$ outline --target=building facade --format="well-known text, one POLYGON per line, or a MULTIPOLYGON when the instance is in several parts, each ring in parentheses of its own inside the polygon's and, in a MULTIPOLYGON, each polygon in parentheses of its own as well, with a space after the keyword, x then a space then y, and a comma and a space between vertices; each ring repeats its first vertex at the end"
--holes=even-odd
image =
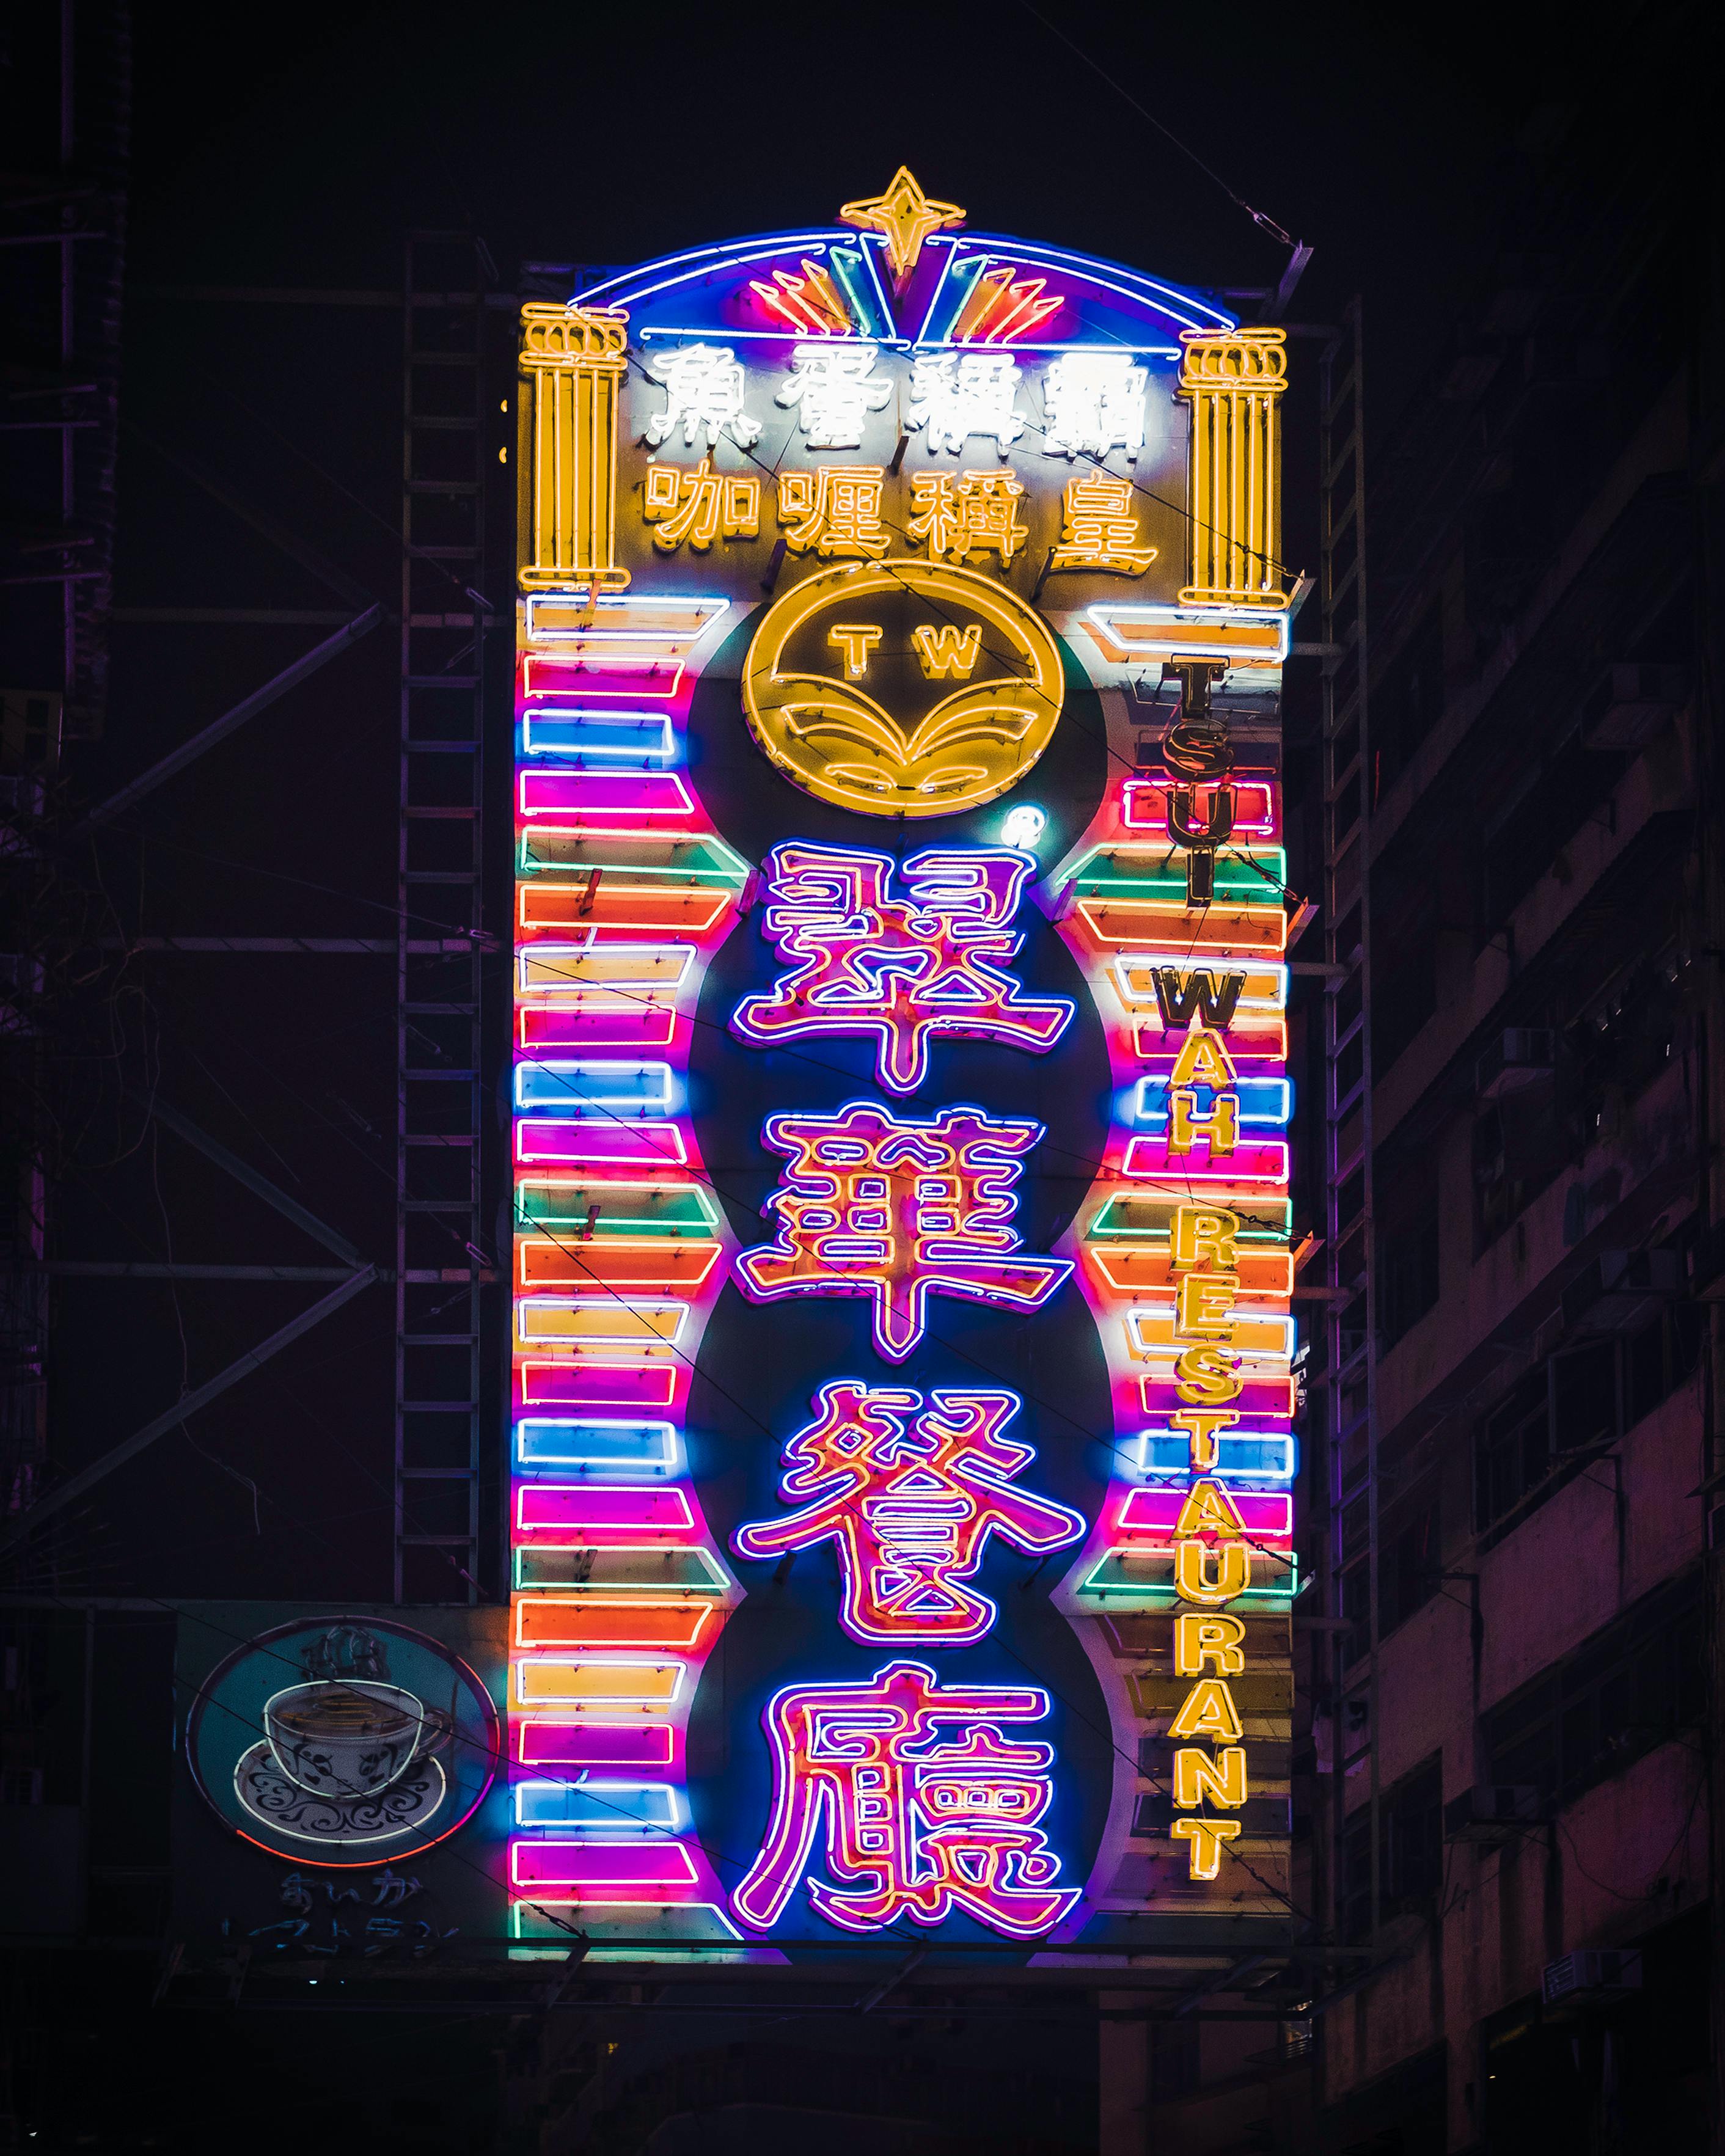
POLYGON ((1313 1884, 1341 1940, 1370 1947, 1369 1974, 1322 2018, 1317 2097, 1329 2147, 1703 2146, 1707 2107, 1712 1527, 1718 1490, 1710 1404, 1720 1267, 1716 1168, 1718 915, 1716 681, 1706 506, 1716 485, 1717 413, 1696 368, 1692 277, 1670 178, 1593 171, 1584 116, 1529 131, 1512 236, 1427 382, 1394 418, 1392 369, 1380 367, 1367 490, 1370 604, 1363 847, 1369 863, 1369 967, 1362 1045, 1369 1100, 1371 1279, 1344 1279, 1375 1411, 1357 1434, 1329 1385, 1328 1490, 1312 1491, 1332 1598, 1309 1654, 1313 1884))
POLYGON ((1324 429, 1325 576, 1295 633, 1327 680, 1322 713, 1290 711, 1290 882, 1316 901, 1305 942, 1292 896, 1295 988, 1296 1301, 1307 1386, 1301 1557, 1316 1587, 1296 1616, 1295 1900, 1311 1939, 1359 1960, 1270 2047, 1221 2027, 1161 2025, 1103 2109, 1134 2146, 1404 2151, 1715 2146, 1714 1775, 1719 1468, 1713 1404, 1724 1250, 1719 1231, 1718 397, 1706 357, 1718 282, 1685 218, 1680 168, 1599 164, 1596 127, 1581 108, 1529 126, 1504 200, 1503 238, 1421 377, 1404 369, 1389 328, 1336 336, 1324 429), (1363 352, 1365 480, 1355 498, 1343 414, 1363 352))

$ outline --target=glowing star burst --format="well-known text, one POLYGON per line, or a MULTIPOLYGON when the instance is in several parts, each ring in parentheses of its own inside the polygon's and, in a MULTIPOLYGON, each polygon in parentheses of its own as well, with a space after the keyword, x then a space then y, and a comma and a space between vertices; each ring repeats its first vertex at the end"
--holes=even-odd
POLYGON ((968 213, 957 205, 927 198, 907 167, 901 166, 882 196, 847 203, 839 212, 841 221, 863 229, 875 229, 884 235, 888 257, 896 280, 902 280, 915 269, 923 244, 934 232, 963 223, 968 213))

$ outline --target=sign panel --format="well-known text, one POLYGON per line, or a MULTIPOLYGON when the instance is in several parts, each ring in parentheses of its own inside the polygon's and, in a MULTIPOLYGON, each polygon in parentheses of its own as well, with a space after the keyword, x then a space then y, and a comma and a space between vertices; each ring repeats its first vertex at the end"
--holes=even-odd
POLYGON ((886 1933, 972 1948, 1205 1942, 1286 1912, 1294 1383, 1278 698, 1290 605, 1276 546, 1281 331, 1242 329, 1214 300, 1068 250, 975 234, 905 172, 827 227, 691 250, 522 312, 520 462, 511 1604, 508 1731, 513 1950, 774 1957, 886 1933))

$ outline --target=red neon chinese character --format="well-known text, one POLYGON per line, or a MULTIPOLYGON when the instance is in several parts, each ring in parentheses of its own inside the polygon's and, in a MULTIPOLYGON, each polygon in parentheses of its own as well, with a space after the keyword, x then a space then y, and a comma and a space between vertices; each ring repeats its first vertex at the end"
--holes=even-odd
POLYGON ((1004 968, 1024 942, 1010 927, 1032 860, 1021 853, 973 850, 927 850, 902 865, 906 899, 888 897, 896 864, 886 855, 793 842, 770 855, 764 932, 783 958, 801 963, 767 994, 750 997, 738 1006, 731 1022, 742 1036, 761 1045, 806 1035, 876 1035, 880 1080, 899 1094, 912 1092, 927 1077, 929 1040, 936 1035, 986 1037, 1040 1052, 1051 1047, 1069 1024, 1075 1006, 1065 998, 1032 998, 1004 968))
POLYGON ((871 1296, 875 1345, 883 1358, 901 1363, 922 1337, 930 1291, 1029 1310, 1045 1304, 1071 1271, 1071 1260, 1015 1255, 1019 1239, 1009 1227, 1021 1156, 1043 1136, 1043 1126, 1030 1120, 993 1120, 974 1106, 947 1106, 929 1121, 898 1121, 880 1106, 853 1101, 835 1114, 772 1116, 763 1127, 763 1142, 792 1162, 763 1210, 778 1214, 777 1240, 741 1254, 737 1268, 745 1291, 761 1301, 799 1293, 871 1296))
POLYGON ((855 1381, 839 1381, 819 1389, 818 1420, 798 1434, 785 1450, 782 1495, 814 1501, 789 1518, 746 1524, 733 1537, 735 1548, 748 1558, 772 1558, 835 1540, 844 1581, 841 1622, 852 1637, 868 1644, 926 1640, 957 1646, 983 1637, 998 1614, 994 1602, 963 1584, 976 1574, 993 1532, 1026 1553, 1050 1552, 1086 1532, 1083 1517, 1045 1497, 1005 1486, 1036 1456, 1031 1446, 1005 1439, 1001 1431, 1021 1404, 1011 1392, 936 1391, 926 1408, 918 1391, 868 1388, 855 1381))
POLYGON ((1052 1747, 1003 1736, 1000 1722, 1039 1720, 1048 1712, 1048 1694, 1034 1687, 937 1686, 932 1669, 917 1661, 892 1661, 865 1683, 795 1686, 780 1691, 762 1716, 774 1764, 772 1808, 763 1847, 732 1896, 732 1907, 750 1928, 765 1931, 777 1921, 809 1861, 824 1823, 827 1879, 809 1883, 809 1903, 825 1920, 852 1932, 877 1928, 904 1917, 930 1926, 961 1910, 998 1932, 1019 1938, 1042 1934, 1067 1913, 1081 1890, 1056 1885, 1061 1864, 1037 1825, 1052 1801, 1052 1747))

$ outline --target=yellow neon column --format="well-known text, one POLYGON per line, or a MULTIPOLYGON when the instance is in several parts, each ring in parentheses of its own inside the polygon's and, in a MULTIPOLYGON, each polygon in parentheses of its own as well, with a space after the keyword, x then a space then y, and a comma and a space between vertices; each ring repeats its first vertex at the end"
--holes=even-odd
POLYGON ((1183 350, 1178 392, 1191 406, 1190 461, 1191 583, 1179 593, 1182 604, 1286 608, 1289 598, 1280 584, 1279 401, 1286 382, 1286 332, 1280 329, 1181 333, 1183 350))
POLYGON ((580 585, 619 591, 631 580, 615 561, 615 490, 619 383, 627 369, 627 312, 583 311, 552 304, 531 303, 522 307, 521 373, 531 385, 531 401, 523 389, 522 451, 531 459, 531 485, 521 486, 520 584, 526 591, 580 585))

